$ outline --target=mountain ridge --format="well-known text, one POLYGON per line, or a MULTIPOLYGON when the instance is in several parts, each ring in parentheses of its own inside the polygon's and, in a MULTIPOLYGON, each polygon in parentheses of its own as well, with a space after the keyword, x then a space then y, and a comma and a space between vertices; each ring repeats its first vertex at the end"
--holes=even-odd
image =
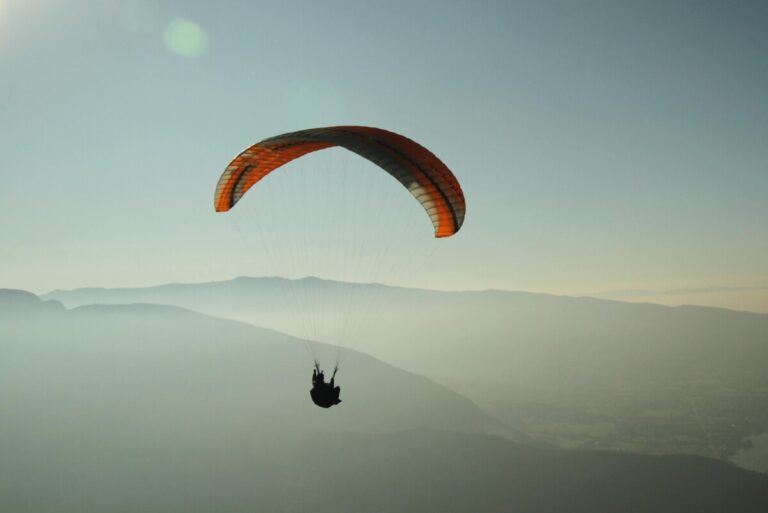
POLYGON ((313 328, 318 317, 327 326, 342 325, 346 331, 316 330, 322 336, 302 336, 360 350, 403 369, 425 375, 469 397, 491 415, 515 426, 528 423, 525 432, 565 447, 597 447, 667 453, 682 452, 727 458, 746 447, 749 437, 768 430, 768 407, 754 411, 750 404, 767 402, 765 369, 768 365, 768 314, 709 307, 645 304, 594 298, 507 291, 450 292, 354 285, 353 295, 343 282, 262 280, 248 279, 152 290, 110 291, 94 294, 77 292, 47 296, 69 305, 81 302, 149 302, 172 304, 297 335, 313 328), (653 418, 668 418, 661 428, 653 418), (718 434, 711 443, 710 429, 718 434), (664 435, 650 435, 662 428, 664 435), (647 434, 637 426, 647 426, 647 434))
POLYGON ((351 282, 314 276, 307 276, 299 278, 288 278, 277 276, 251 276, 243 275, 231 279, 195 282, 172 282, 154 285, 129 287, 80 287, 65 289, 55 289, 39 295, 40 298, 63 296, 78 293, 126 293, 142 291, 157 291, 176 288, 216 287, 239 283, 274 282, 280 282, 297 283, 313 281, 339 286, 368 287, 396 290, 453 295, 495 294, 502 295, 557 298, 567 300, 591 300, 596 302, 615 303, 630 305, 650 306, 666 309, 683 309, 692 308, 708 310, 721 310, 751 315, 768 317, 768 313, 756 312, 715 306, 690 304, 676 305, 665 305, 660 303, 624 301, 620 299, 607 298, 596 295, 574 295, 527 291, 490 288, 477 290, 473 289, 447 290, 389 284, 377 282, 351 282))

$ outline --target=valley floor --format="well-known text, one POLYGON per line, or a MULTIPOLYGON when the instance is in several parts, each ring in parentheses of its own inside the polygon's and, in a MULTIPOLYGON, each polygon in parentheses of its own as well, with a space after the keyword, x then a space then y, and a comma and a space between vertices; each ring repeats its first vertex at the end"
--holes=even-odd
POLYGON ((532 390, 520 391, 517 396, 470 388, 467 394, 487 411, 503 421, 511 424, 535 439, 564 448, 620 450, 656 454, 693 454, 729 460, 750 446, 749 437, 768 431, 768 378, 739 379, 728 377, 709 377, 696 380, 658 383, 654 382, 618 384, 608 389, 532 390))

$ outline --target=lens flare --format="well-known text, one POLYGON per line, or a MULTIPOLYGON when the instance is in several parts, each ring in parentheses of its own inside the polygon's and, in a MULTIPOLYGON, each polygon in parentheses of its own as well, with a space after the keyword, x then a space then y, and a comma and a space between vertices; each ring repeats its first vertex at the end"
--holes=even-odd
POLYGON ((166 27, 163 33, 163 39, 168 50, 176 54, 189 58, 194 58, 203 54, 207 48, 208 44, 208 40, 207 35, 203 28, 194 22, 186 19, 173 19, 166 27))

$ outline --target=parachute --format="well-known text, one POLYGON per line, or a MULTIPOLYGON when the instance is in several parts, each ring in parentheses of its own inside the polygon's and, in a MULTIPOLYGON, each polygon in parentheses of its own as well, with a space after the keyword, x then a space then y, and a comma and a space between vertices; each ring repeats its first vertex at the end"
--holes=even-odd
POLYGON ((396 133, 381 129, 361 126, 336 126, 303 130, 280 135, 263 140, 249 147, 233 159, 221 176, 216 186, 214 205, 217 212, 229 211, 252 186, 274 170, 295 159, 312 152, 336 146, 344 148, 369 160, 397 179, 419 202, 431 219, 435 236, 439 238, 452 236, 462 227, 466 207, 463 192, 457 179, 444 163, 428 150, 414 141, 396 133))

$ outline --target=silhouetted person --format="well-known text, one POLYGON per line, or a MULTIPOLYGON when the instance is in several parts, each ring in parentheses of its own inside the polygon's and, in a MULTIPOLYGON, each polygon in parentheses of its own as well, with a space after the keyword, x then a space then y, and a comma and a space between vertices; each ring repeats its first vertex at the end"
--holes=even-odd
POLYGON ((316 364, 313 370, 312 381, 313 387, 310 392, 311 398, 316 405, 325 408, 329 408, 340 403, 340 387, 335 386, 335 376, 338 369, 335 368, 330 382, 326 383, 323 371, 318 368, 320 367, 316 364))

